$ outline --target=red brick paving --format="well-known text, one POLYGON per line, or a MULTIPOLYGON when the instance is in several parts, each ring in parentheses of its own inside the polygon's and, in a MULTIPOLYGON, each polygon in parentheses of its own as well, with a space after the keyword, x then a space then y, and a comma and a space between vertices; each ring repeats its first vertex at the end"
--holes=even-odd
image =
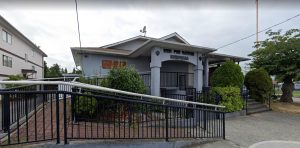
MULTIPOLYGON (((84 138, 91 139, 96 138, 100 139, 131 138, 165 138, 166 134, 166 130, 163 126, 155 128, 155 124, 151 127, 146 127, 147 123, 141 124, 136 124, 136 123, 131 126, 125 125, 125 127, 123 123, 118 124, 118 119, 114 126, 114 123, 109 123, 83 122, 77 122, 72 124, 70 118, 70 114, 68 114, 67 122, 68 134, 68 139, 80 139, 84 138), (140 125, 138 129, 137 125, 140 125)), ((19 140, 17 136, 18 130, 16 129, 11 135, 11 143, 18 143, 36 141, 40 141, 50 139, 56 139, 56 105, 54 100, 52 103, 52 113, 51 110, 51 103, 48 102, 42 109, 37 112, 36 119, 36 127, 35 124, 35 116, 31 117, 28 122, 28 137, 26 129, 27 125, 23 124, 19 129, 19 140), (51 112, 52 114, 52 121, 51 118, 51 112)), ((194 135, 198 137, 202 136, 204 134, 203 130, 198 127, 193 129, 183 128, 169 128, 169 137, 185 137, 194 135)), ((59 115, 60 137, 62 143, 64 139, 63 116, 63 103, 61 100, 59 103, 59 115)), ((6 141, 0 144, 0 145, 8 142, 6 141)), ((160 124, 165 124, 164 122, 160 122, 160 124)), ((206 134, 210 133, 206 130, 206 134)), ((69 107, 67 105, 67 110, 69 107)), ((150 121, 148 123, 150 126, 150 121)), ((69 111, 66 112, 70 113, 69 111)))

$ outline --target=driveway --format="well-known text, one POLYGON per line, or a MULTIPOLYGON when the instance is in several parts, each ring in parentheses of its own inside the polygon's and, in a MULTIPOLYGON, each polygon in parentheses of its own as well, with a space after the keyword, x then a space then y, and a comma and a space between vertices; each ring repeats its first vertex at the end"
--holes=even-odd
POLYGON ((254 144, 262 141, 279 140, 292 141, 296 141, 300 142, 300 115, 276 112, 271 111, 262 113, 254 114, 247 116, 231 118, 226 120, 226 140, 220 141, 215 142, 197 146, 195 147, 212 148, 216 148, 220 147, 224 148, 229 147, 227 148, 234 147, 248 147, 254 144))

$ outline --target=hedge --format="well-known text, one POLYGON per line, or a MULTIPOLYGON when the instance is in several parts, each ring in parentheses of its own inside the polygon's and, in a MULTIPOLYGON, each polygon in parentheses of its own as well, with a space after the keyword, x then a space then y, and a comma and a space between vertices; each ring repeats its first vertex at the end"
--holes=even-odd
POLYGON ((240 88, 236 87, 213 87, 212 89, 213 93, 215 93, 221 96, 221 99, 219 105, 222 105, 226 107, 224 111, 229 112, 233 112, 242 110, 244 102, 243 101, 240 94, 240 88))

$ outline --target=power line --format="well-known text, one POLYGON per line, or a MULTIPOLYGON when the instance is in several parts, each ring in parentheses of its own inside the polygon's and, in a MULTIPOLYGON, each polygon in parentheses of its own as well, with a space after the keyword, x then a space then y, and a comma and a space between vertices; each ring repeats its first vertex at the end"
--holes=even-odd
POLYGON ((77 26, 79 38, 80 50, 81 48, 81 40, 80 29, 79 22, 78 11, 77 0, 75 0, 76 8, 77 22, 77 26))
MULTIPOLYGON (((300 13, 296 15, 285 20, 281 22, 276 24, 264 29, 259 31, 257 34, 258 34, 270 29, 276 26, 280 25, 293 19, 300 16, 300 13)), ((252 34, 247 36, 235 41, 224 45, 217 48, 218 49, 220 49, 236 43, 249 38, 255 35, 256 35, 256 33, 254 33, 252 34)))

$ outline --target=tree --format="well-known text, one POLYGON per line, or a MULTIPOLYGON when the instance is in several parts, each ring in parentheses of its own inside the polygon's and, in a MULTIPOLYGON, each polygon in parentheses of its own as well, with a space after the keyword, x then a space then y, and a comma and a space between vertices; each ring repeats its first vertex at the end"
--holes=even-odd
POLYGON ((50 78, 57 77, 61 77, 62 75, 61 69, 59 65, 57 64, 53 64, 53 66, 49 68, 49 72, 48 70, 46 77, 50 78))
POLYGON ((245 85, 249 91, 250 95, 250 98, 257 100, 255 101, 263 102, 269 97, 270 97, 273 87, 272 84, 272 80, 267 71, 262 68, 258 68, 260 69, 255 69, 248 72, 245 77, 245 85))
POLYGON ((72 73, 73 74, 82 74, 82 71, 81 70, 76 68, 77 69, 73 68, 72 73))
POLYGON ((281 31, 273 32, 268 30, 266 33, 269 37, 268 39, 255 43, 256 50, 249 55, 253 57, 253 61, 250 65, 254 68, 263 68, 271 75, 276 75, 277 78, 281 78, 283 81, 282 91, 283 93, 280 99, 283 102, 293 102, 292 98, 294 87, 293 79, 300 73, 300 29, 292 29, 281 35, 281 31))
POLYGON ((214 71, 212 76, 211 81, 213 87, 237 87, 241 88, 243 86, 244 80, 244 76, 241 69, 239 65, 234 63, 233 61, 227 61, 226 63, 219 67, 214 71))
POLYGON ((44 77, 47 77, 49 70, 48 65, 47 67, 47 63, 48 62, 44 61, 44 77))

